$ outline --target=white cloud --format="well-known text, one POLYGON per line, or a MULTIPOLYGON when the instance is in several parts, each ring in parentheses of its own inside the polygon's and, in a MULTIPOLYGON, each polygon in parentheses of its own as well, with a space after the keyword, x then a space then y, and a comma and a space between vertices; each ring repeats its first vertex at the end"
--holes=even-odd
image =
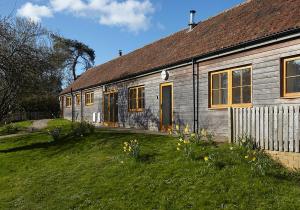
POLYGON ((31 3, 27 3, 20 8, 20 12, 21 16, 29 18, 34 19, 39 22, 42 17, 50 17, 52 14, 52 12, 65 12, 70 13, 77 16, 82 16, 92 18, 96 18, 100 24, 104 25, 121 27, 136 32, 141 30, 145 30, 149 27, 150 21, 150 15, 154 12, 154 8, 150 0, 121 0, 123 1, 115 0, 90 0, 86 1, 82 0, 49 0, 48 4, 44 6, 32 5, 31 3))
POLYGON ((87 5, 87 4, 80 0, 50 0, 50 4, 54 11, 61 11, 65 10, 76 11, 74 12, 78 11, 78 12, 86 10, 88 6, 87 5))
POLYGON ((52 17, 53 15, 51 9, 50 9, 46 6, 42 6, 31 4, 33 3, 27 2, 29 3, 24 4, 21 8, 17 10, 17 15, 21 17, 24 17, 36 22, 40 22, 42 17, 52 17))

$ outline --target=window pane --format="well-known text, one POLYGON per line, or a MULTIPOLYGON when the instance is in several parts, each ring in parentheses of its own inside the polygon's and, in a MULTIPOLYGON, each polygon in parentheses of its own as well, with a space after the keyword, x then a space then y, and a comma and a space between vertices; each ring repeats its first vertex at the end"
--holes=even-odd
POLYGON ((249 68, 250 69, 246 69, 242 71, 242 79, 243 77, 242 81, 242 83, 243 87, 245 85, 251 85, 251 69, 249 68))
POLYGON ((289 61, 285 64, 287 65, 286 68, 286 77, 294 76, 299 75, 300 75, 300 59, 296 59, 298 60, 289 61))
POLYGON ((228 86, 228 77, 227 73, 222 73, 221 76, 221 88, 227 88, 228 86))
POLYGON ((91 93, 91 103, 94 103, 94 93, 91 93))
POLYGON ((237 104, 241 103, 241 88, 239 87, 235 87, 237 88, 233 88, 232 91, 232 102, 233 104, 237 104))
POLYGON ((212 89, 218 89, 219 87, 219 76, 220 75, 216 74, 212 76, 212 89))
POLYGON ((217 105, 220 104, 219 97, 219 90, 213 90, 212 93, 212 103, 213 105, 217 105))
POLYGON ((139 109, 143 109, 144 107, 144 87, 142 87, 138 89, 138 107, 139 109))
POLYGON ((247 87, 243 87, 242 91, 243 93, 243 103, 251 103, 251 86, 245 86, 247 87))
POLYGON ((287 78, 286 81, 287 85, 286 90, 287 93, 293 93, 300 92, 300 76, 296 77, 287 78))
POLYGON ((221 89, 221 104, 227 104, 228 94, 228 93, 227 89, 221 89))
POLYGON ((239 70, 235 71, 233 71, 232 74, 232 86, 234 87, 241 86, 241 71, 239 70))

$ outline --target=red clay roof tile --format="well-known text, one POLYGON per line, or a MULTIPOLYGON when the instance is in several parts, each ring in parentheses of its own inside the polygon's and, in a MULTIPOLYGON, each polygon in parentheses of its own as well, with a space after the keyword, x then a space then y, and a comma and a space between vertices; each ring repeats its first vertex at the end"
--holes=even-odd
POLYGON ((118 80, 131 75, 141 74, 153 69, 165 66, 206 54, 243 43, 269 36, 285 31, 300 28, 300 0, 251 0, 200 23, 190 32, 186 29, 182 30, 167 37, 145 46, 130 53, 88 70, 84 73, 71 85, 61 92, 63 93, 69 93, 71 89, 76 90, 81 89, 108 82, 118 80))

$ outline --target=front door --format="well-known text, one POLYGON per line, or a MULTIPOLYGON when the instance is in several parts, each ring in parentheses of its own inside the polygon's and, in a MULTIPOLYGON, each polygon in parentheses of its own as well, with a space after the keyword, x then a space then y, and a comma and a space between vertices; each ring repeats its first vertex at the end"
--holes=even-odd
POLYGON ((109 126, 117 126, 118 118, 118 93, 116 92, 107 92, 109 93, 104 93, 104 102, 103 106, 104 114, 104 123, 108 125, 109 126))
POLYGON ((173 84, 171 83, 164 83, 160 85, 160 121, 161 129, 162 131, 166 131, 171 128, 172 128, 173 114, 173 84))

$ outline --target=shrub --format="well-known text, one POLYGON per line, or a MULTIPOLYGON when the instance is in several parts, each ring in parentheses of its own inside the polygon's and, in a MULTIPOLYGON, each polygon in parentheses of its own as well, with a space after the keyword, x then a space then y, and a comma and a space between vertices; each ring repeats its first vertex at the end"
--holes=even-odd
POLYGON ((59 139, 61 135, 61 128, 59 127, 57 127, 53 129, 48 131, 49 135, 51 135, 54 141, 60 140, 59 139))
POLYGON ((19 127, 12 123, 9 124, 4 127, 4 133, 7 134, 14 134, 18 132, 20 130, 19 127))
POLYGON ((72 128, 71 126, 72 132, 72 134, 79 137, 85 136, 89 134, 93 134, 95 131, 95 126, 87 122, 82 122, 78 123, 78 122, 76 123, 72 123, 72 128))
POLYGON ((254 140, 251 136, 245 135, 241 135, 243 136, 240 136, 237 140, 238 143, 241 147, 246 149, 247 150, 253 150, 258 149, 258 148, 254 140))
POLYGON ((123 150, 126 154, 135 159, 138 159, 140 155, 140 148, 139 144, 137 140, 132 140, 129 142, 124 142, 123 150))

